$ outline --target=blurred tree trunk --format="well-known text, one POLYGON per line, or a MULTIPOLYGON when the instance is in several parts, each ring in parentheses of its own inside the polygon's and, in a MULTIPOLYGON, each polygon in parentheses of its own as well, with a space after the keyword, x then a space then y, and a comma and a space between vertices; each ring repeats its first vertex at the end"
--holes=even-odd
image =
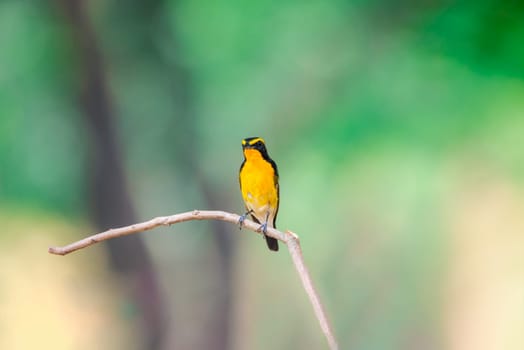
MULTIPOLYGON (((112 109, 110 95, 107 89, 107 79, 95 34, 89 20, 83 0, 66 0, 60 2, 62 9, 66 15, 72 30, 72 38, 77 52, 79 77, 78 86, 84 116, 90 132, 90 155, 89 202, 90 213, 95 224, 99 230, 128 225, 137 221, 127 188, 124 167, 118 145, 114 116, 112 109)), ((139 235, 133 235, 116 240, 111 240, 107 242, 112 264, 116 271, 125 276, 126 288, 131 290, 140 310, 142 326, 145 332, 147 349, 159 349, 162 343, 166 317, 155 273, 147 250, 139 235)))
MULTIPOLYGON (((210 185, 209 181, 202 173, 198 163, 199 157, 194 155, 198 153, 200 144, 205 144, 205 142, 199 142, 196 131, 196 114, 191 75, 189 71, 180 65, 171 65, 172 84, 174 84, 173 95, 177 102, 178 110, 173 120, 172 127, 176 132, 178 144, 183 143, 185 147, 173 147, 177 153, 177 159, 185 164, 184 168, 189 172, 184 176, 194 181, 197 188, 202 194, 205 208, 218 209, 224 208, 225 199, 210 185)), ((216 271, 209 271, 210 275, 216 276, 219 285, 215 286, 216 304, 213 308, 214 312, 212 316, 212 326, 206 330, 207 338, 206 349, 225 350, 230 349, 230 328, 233 305, 232 301, 233 277, 233 260, 235 244, 228 226, 218 221, 210 221, 212 232, 211 238, 215 241, 218 253, 218 263, 213 267, 216 271)))
MULTIPOLYGON (((203 202, 201 207, 219 209, 226 207, 227 200, 221 197, 220 193, 211 186, 209 180, 202 172, 198 154, 205 142, 199 141, 198 132, 197 114, 195 106, 196 89, 194 83, 191 70, 182 64, 179 58, 183 57, 182 46, 176 33, 169 37, 170 55, 174 52, 176 58, 171 57, 165 57, 165 53, 160 50, 152 28, 176 28, 175 23, 161 23, 161 21, 173 16, 159 16, 168 8, 173 8, 173 2, 168 3, 163 0, 152 1, 138 0, 128 0, 124 7, 119 7, 117 14, 121 20, 120 23, 127 22, 125 32, 131 35, 138 41, 144 40, 133 44, 138 48, 136 55, 147 55, 147 59, 153 59, 155 66, 163 70, 170 81, 171 87, 171 94, 176 106, 169 128, 170 136, 168 149, 172 150, 177 165, 175 169, 187 184, 191 183, 202 194, 203 202)), ((216 276, 219 285, 214 286, 214 292, 216 296, 215 303, 211 308, 211 323, 202 334, 205 349, 225 350, 230 348, 230 329, 232 313, 233 261, 235 242, 228 231, 227 225, 214 221, 210 223, 212 231, 209 237, 214 240, 218 251, 217 264, 210 266, 207 272, 210 276, 216 276)))

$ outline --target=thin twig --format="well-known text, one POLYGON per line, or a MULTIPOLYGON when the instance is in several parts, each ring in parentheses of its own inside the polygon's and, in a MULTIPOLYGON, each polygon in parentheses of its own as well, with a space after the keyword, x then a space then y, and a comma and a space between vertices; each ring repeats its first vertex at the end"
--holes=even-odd
MULTIPOLYGON (((157 217, 148 221, 106 231, 96 234, 62 247, 50 247, 48 251, 52 254, 59 255, 66 255, 70 253, 89 246, 99 242, 140 232, 150 230, 159 226, 167 226, 182 222, 196 220, 218 220, 238 224, 240 216, 236 214, 220 211, 203 211, 195 210, 193 211, 167 216, 157 217)), ((322 330, 326 337, 331 350, 338 350, 338 345, 326 313, 323 307, 318 294, 315 289, 308 270, 305 264, 302 253, 298 236, 290 231, 284 233, 268 226, 266 234, 283 242, 287 245, 289 251, 304 288, 309 298, 314 310, 315 315, 319 322, 322 330)), ((260 225, 250 220, 246 219, 243 223, 243 227, 258 233, 260 225)))

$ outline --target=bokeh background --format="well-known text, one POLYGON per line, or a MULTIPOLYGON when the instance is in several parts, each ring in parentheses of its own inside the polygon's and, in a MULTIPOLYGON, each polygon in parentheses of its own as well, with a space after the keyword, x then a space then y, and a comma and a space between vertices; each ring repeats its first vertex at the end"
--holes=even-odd
POLYGON ((47 246, 65 244, 104 229, 197 208, 243 212, 236 175, 242 159, 241 138, 262 135, 280 169, 281 198, 278 227, 299 233, 304 254, 343 349, 404 349, 509 350, 524 349, 524 6, 520 2, 485 0, 473 2, 433 1, 248 1, 54 1, 2 0, 0 10, 0 349, 323 349, 328 348, 286 250, 271 254, 259 236, 219 222, 190 222, 100 244, 65 257, 48 255, 47 246))

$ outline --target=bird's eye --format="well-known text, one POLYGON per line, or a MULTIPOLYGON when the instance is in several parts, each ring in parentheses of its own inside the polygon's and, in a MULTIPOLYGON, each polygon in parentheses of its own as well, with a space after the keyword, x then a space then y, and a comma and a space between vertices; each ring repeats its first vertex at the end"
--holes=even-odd
POLYGON ((261 147, 262 146, 262 142, 261 141, 257 141, 256 144, 256 146, 261 147))

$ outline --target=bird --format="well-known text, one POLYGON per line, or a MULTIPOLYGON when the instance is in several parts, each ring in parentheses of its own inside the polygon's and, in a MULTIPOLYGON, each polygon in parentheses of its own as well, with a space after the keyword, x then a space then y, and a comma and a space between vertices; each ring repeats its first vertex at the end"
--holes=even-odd
POLYGON ((239 171, 239 180, 241 193, 247 212, 239 218, 240 229, 247 215, 251 215, 252 220, 261 225, 259 229, 263 234, 268 247, 272 251, 278 251, 279 248, 277 239, 266 235, 267 228, 276 228, 276 220, 278 212, 280 199, 279 196, 279 177, 276 163, 269 157, 264 139, 260 137, 249 137, 242 140, 242 147, 244 158, 239 171))

